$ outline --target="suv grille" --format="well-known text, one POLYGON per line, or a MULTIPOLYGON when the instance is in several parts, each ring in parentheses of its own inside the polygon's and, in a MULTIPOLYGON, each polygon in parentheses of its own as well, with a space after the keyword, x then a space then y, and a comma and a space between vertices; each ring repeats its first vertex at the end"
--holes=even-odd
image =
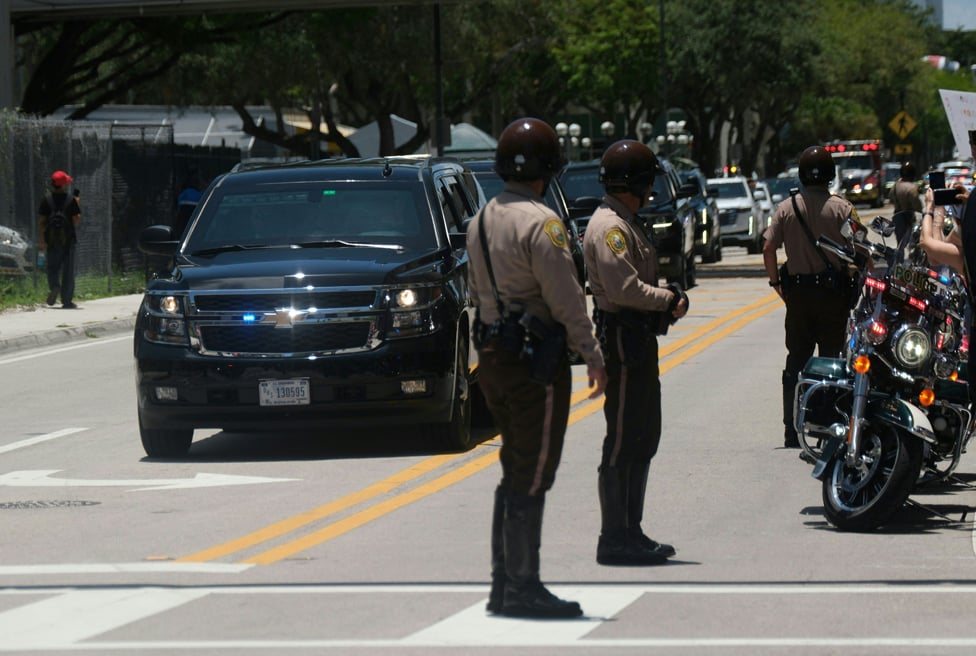
POLYGON ((193 301, 198 312, 273 312, 277 309, 295 307, 300 310, 312 307, 329 308, 367 307, 374 303, 376 295, 374 291, 345 291, 343 292, 333 292, 257 294, 216 294, 196 295, 193 301))
POLYGON ((737 211, 733 209, 729 210, 724 210, 720 212, 720 225, 735 225, 737 216, 737 211))
POLYGON ((369 340, 371 321, 343 321, 294 326, 290 329, 279 329, 272 326, 245 326, 213 325, 200 327, 201 346, 204 352, 271 354, 313 353, 365 348, 369 340))

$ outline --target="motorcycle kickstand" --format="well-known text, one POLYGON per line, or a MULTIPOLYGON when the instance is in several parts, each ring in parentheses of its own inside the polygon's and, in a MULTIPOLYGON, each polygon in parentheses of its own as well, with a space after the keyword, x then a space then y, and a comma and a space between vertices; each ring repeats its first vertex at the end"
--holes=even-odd
MULTIPOLYGON (((950 523, 955 523, 958 521, 936 510, 930 506, 920 503, 909 498, 904 502, 909 506, 920 509, 930 514, 941 518, 950 523)), ((965 512, 963 516, 959 521, 960 522, 964 521, 965 512)))

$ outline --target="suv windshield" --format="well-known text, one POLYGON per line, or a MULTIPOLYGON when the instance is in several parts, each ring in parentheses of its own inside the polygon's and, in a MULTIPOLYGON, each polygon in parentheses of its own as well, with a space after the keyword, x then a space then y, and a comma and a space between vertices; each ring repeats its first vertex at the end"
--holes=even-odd
POLYGON ((605 193, 604 187, 599 181, 598 173, 599 167, 588 166, 579 168, 569 167, 560 175, 560 181, 565 191, 567 198, 574 199, 584 197, 602 198, 605 193))
POLYGON ((184 251, 191 253, 225 250, 229 247, 239 248, 286 247, 319 243, 331 246, 354 245, 395 245, 408 250, 428 247, 436 242, 422 185, 404 182, 344 182, 297 182, 250 186, 245 189, 219 189, 208 201, 190 234, 184 251))
POLYGON ((714 182, 709 185, 714 187, 718 192, 720 198, 737 198, 748 197, 747 186, 738 181, 731 181, 727 182, 714 182))

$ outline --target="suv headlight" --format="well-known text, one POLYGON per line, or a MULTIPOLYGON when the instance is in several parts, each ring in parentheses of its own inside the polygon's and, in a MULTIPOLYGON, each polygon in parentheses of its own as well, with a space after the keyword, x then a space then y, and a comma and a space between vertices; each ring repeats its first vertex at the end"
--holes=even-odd
POLYGON ((391 339, 432 333, 437 329, 433 317, 433 307, 441 296, 440 286, 412 286, 410 287, 394 288, 388 291, 386 298, 389 309, 389 328, 387 332, 387 338, 391 339))
POLYGON ((185 296, 176 294, 150 294, 145 297, 144 306, 148 315, 147 326, 143 332, 144 338, 150 342, 186 346, 188 342, 185 314, 186 300, 185 296))

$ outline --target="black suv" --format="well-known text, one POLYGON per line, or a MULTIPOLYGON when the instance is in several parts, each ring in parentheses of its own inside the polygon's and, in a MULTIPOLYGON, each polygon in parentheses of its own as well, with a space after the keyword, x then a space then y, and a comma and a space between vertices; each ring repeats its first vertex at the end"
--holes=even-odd
MULTIPOLYGON (((672 165, 666 159, 659 162, 665 172, 655 178, 654 195, 649 205, 639 211, 645 233, 652 236, 657 254, 660 273, 670 282, 675 282, 687 289, 695 284, 695 256, 694 252, 695 230, 694 213, 687 199, 695 192, 690 186, 682 186, 672 165)), ((560 174, 559 179, 567 199, 570 215, 575 217, 582 235, 593 211, 601 204, 605 189, 599 181, 600 160, 585 162, 574 162, 567 165, 560 174)))
POLYGON ((656 176, 651 200, 648 205, 638 211, 638 216, 644 221, 645 232, 653 235, 661 275, 670 283, 677 283, 685 290, 696 284, 695 246, 695 235, 696 217, 689 199, 697 192, 696 188, 690 183, 682 184, 675 169, 668 160, 658 159, 663 173, 656 176))
POLYGON ((472 447, 470 424, 475 379, 468 366, 476 361, 468 338, 472 314, 466 281, 465 229, 485 198, 471 172, 457 160, 407 157, 311 162, 279 166, 242 167, 215 180, 199 202, 181 242, 167 226, 150 226, 141 233, 140 246, 147 253, 174 257, 172 272, 149 282, 134 330, 139 431, 145 451, 151 457, 178 457, 190 450, 194 428, 249 429, 321 429, 334 426, 419 426, 450 449, 472 447))

